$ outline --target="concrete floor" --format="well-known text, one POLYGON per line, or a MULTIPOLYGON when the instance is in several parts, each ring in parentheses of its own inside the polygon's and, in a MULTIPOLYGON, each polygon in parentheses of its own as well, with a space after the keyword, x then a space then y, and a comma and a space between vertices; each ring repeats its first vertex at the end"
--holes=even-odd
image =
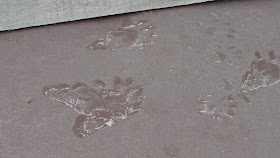
POLYGON ((202 4, 107 17, 0 33, 0 71, 1 75, 0 106, 0 158, 11 158, 148 158, 241 158, 277 158, 280 153, 280 105, 279 65, 280 57, 280 0, 235 0, 211 2, 202 4))

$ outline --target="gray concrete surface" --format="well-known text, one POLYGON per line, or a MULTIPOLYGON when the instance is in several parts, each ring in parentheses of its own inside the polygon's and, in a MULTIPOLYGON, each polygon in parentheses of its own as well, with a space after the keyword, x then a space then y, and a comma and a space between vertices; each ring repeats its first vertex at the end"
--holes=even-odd
POLYGON ((0 33, 0 86, 0 157, 7 158, 116 158, 236 158, 275 158, 279 157, 280 121, 279 53, 280 49, 280 1, 276 0, 211 1, 203 4, 108 17, 0 33), (130 107, 137 110, 132 116, 129 112, 130 107))
POLYGON ((197 3, 200 3, 214 0, 157 0, 153 1, 147 0, 120 0, 116 1, 108 0, 19 0, 0 0, 0 31, 20 29, 22 28, 45 25, 78 20, 92 18, 128 13, 163 8, 186 5, 197 3))

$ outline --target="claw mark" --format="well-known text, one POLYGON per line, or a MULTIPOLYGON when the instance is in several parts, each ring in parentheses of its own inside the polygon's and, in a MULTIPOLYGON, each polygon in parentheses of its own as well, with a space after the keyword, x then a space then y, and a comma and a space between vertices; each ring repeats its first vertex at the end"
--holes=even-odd
POLYGON ((280 94, 280 91, 277 87, 276 89, 280 94))
POLYGON ((119 76, 115 76, 113 80, 113 85, 114 85, 112 89, 108 89, 103 81, 99 80, 94 81, 96 88, 92 88, 84 83, 76 83, 71 87, 67 84, 60 84, 52 86, 45 86, 43 89, 43 93, 50 98, 67 105, 71 107, 76 111, 81 114, 77 117, 73 126, 72 130, 76 136, 81 137, 85 137, 89 136, 93 134, 97 131, 105 127, 114 125, 119 121, 125 119, 132 114, 137 112, 142 109, 141 104, 144 98, 143 93, 143 87, 140 85, 134 85, 134 78, 130 77, 123 81, 119 76))

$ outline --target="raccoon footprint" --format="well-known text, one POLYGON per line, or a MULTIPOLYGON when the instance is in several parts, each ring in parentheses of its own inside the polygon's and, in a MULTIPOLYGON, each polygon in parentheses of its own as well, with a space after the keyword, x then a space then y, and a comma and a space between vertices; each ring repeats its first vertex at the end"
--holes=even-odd
POLYGON ((155 27, 149 20, 141 20, 137 21, 129 19, 125 19, 122 23, 121 26, 115 28, 107 33, 105 37, 98 40, 96 40, 90 44, 88 48, 91 50, 106 50, 110 48, 113 50, 117 47, 126 47, 130 48, 139 47, 139 49, 142 49, 142 46, 151 45, 155 44, 153 43, 155 42, 151 39, 158 37, 157 36, 153 31, 155 27))
POLYGON ((256 90, 260 88, 271 86, 277 84, 279 81, 279 68, 276 64, 274 60, 275 60, 276 56, 273 51, 268 52, 269 60, 267 60, 263 58, 262 57, 258 51, 256 51, 255 54, 256 59, 251 63, 251 70, 246 72, 242 78, 241 89, 244 92, 252 91, 256 90))
POLYGON ((80 114, 76 119, 74 124, 72 130, 76 136, 81 137, 86 137, 91 135, 97 131, 107 126, 111 126, 121 120, 125 119, 129 116, 141 110, 142 109, 141 104, 144 98, 143 91, 143 86, 134 84, 134 78, 130 77, 124 80, 119 77, 120 76, 115 76, 113 80, 113 87, 108 89, 104 82, 100 80, 95 80, 95 87, 93 88, 89 86, 84 83, 77 83, 70 87, 68 84, 62 84, 46 86, 43 89, 43 94, 54 100, 67 105, 72 108, 80 114))

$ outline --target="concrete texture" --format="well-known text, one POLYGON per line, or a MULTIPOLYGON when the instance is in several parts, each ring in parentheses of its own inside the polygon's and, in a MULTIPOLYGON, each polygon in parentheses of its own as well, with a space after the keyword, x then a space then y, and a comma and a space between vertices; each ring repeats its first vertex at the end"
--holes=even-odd
POLYGON ((0 31, 11 30, 35 26, 40 26, 48 24, 52 24, 72 21, 91 18, 101 17, 110 15, 114 15, 155 9, 186 5, 197 3, 200 3, 214 0, 160 0, 156 0, 152 1, 148 0, 120 0, 116 1, 108 0, 19 0, 0 0, 0 31))
POLYGON ((0 33, 0 71, 1 75, 0 106, 0 157, 7 158, 78 158, 196 158, 279 157, 280 121, 279 53, 280 49, 280 1, 276 0, 237 0, 235 1, 219 1, 196 5, 122 15, 63 24, 0 33))

